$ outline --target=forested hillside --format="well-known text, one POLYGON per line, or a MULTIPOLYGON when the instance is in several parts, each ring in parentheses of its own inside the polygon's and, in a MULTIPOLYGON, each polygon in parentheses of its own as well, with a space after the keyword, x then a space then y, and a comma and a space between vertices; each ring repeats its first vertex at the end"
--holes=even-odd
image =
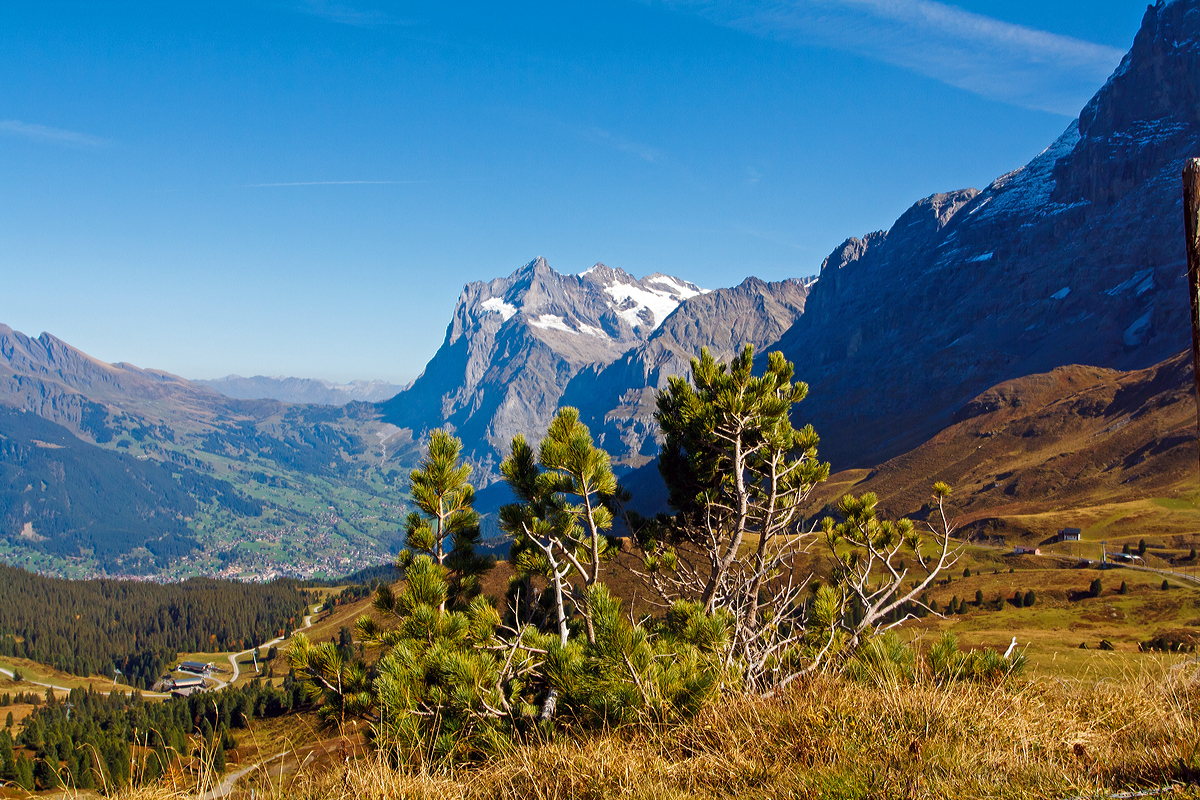
POLYGON ((104 449, 78 439, 65 428, 31 413, 0 406, 0 532, 60 556, 92 555, 103 564, 143 547, 160 566, 170 559, 187 553, 198 545, 184 521, 203 504, 215 503, 238 516, 260 516, 263 503, 238 494, 230 484, 192 470, 104 449))
POLYGON ((111 674, 114 667, 121 670, 130 684, 142 688, 151 684, 178 652, 239 650, 287 633, 301 624, 309 598, 291 581, 279 581, 263 585, 207 579, 192 579, 176 585, 110 580, 71 581, 44 577, 0 564, 0 654, 28 658, 77 675, 111 674))
POLYGON ((19 731, 0 730, 0 781, 10 782, 27 790, 70 787, 74 789, 115 788, 152 781, 180 760, 190 760, 198 736, 206 746, 207 766, 219 773, 225 769, 224 751, 234 745, 230 730, 246 727, 253 719, 283 714, 303 702, 297 683, 285 679, 283 689, 255 684, 218 693, 171 699, 164 703, 143 700, 138 693, 103 695, 91 690, 74 689, 67 698, 55 698, 39 708, 24 721, 19 731))

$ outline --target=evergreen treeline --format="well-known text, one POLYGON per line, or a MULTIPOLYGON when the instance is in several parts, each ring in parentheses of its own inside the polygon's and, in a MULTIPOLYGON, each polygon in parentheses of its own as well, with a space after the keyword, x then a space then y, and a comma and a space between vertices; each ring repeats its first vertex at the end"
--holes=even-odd
POLYGON ((144 700, 138 693, 103 695, 92 690, 74 689, 65 702, 52 698, 22 721, 20 732, 0 731, 0 781, 10 781, 28 790, 73 787, 77 789, 114 788, 147 782, 158 777, 176 758, 202 754, 216 771, 224 772, 224 751, 235 746, 230 730, 245 727, 253 718, 283 715, 301 703, 300 687, 289 676, 280 689, 255 681, 247 686, 161 702, 144 700))
POLYGON ((0 564, 0 655, 27 658, 77 675, 112 674, 118 668, 133 687, 144 688, 152 684, 178 652, 240 650, 286 634, 302 623, 309 597, 291 581, 256 584, 196 578, 176 585, 110 580, 72 581, 45 577, 0 564))

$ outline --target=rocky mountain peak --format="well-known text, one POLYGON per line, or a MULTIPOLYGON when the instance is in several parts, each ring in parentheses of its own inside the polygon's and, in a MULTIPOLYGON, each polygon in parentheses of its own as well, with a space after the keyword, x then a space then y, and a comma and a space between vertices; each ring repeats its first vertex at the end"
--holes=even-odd
POLYGON ((845 241, 826 260, 803 314, 779 343, 812 390, 800 414, 821 432, 823 452, 838 467, 867 466, 921 443, 948 423, 955 409, 990 385, 1071 363, 1139 370, 1187 347, 1190 335, 1182 225, 1180 173, 1185 160, 1200 153, 1200 0, 1162 0, 1148 9, 1131 50, 1110 79, 1056 141, 1026 165, 997 178, 982 193, 971 189, 931 196, 913 205, 887 232, 845 241))
POLYGON ((685 300, 704 294, 700 286, 659 272, 639 279, 621 270, 599 263, 579 274, 559 274, 540 256, 505 277, 466 285, 459 298, 444 343, 420 377, 408 389, 380 406, 387 421, 418 433, 439 426, 449 426, 488 453, 477 462, 485 474, 494 467, 512 435, 545 429, 569 380, 586 366, 608 364, 648 339, 685 300))
POLYGON ((1054 167, 1055 188, 1052 200, 1059 203, 1088 202, 1109 206, 1155 174, 1157 164, 1194 155, 1194 132, 1200 124, 1200 7, 1188 0, 1161 1, 1148 8, 1132 47, 1108 81, 1083 109, 1078 120, 1079 142, 1054 167))

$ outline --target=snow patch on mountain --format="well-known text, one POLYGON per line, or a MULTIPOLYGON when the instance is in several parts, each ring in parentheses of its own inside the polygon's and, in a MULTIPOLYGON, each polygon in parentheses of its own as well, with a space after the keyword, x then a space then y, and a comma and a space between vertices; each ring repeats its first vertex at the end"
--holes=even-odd
POLYGON ((561 316, 550 314, 543 314, 535 319, 530 319, 529 324, 538 328, 550 330, 557 330, 569 333, 575 333, 576 331, 569 327, 561 316))
POLYGON ((978 203, 972 213, 978 212, 981 219, 998 216, 1030 212, 1047 205, 1055 185, 1053 170, 1057 161, 1072 151, 1080 140, 1079 122, 1075 119, 1060 137, 1028 164, 999 177, 984 192, 985 197, 978 203), (987 210, 982 209, 991 203, 987 210))
POLYGON ((479 306, 485 311, 489 311, 497 313, 501 315, 503 321, 506 322, 514 316, 517 312, 516 307, 506 302, 501 298, 495 297, 483 301, 479 306))
POLYGON ((604 290, 617 304, 618 314, 633 328, 640 326, 647 326, 652 329, 656 328, 685 300, 703 293, 700 289, 691 284, 685 285, 667 276, 653 276, 642 283, 669 287, 663 290, 652 288, 648 289, 622 282, 605 286, 604 290))

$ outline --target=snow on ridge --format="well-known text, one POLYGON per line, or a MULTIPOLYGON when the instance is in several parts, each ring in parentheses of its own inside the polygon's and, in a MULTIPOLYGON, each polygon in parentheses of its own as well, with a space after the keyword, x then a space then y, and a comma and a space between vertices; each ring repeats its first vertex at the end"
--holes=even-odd
POLYGON ((981 219, 1001 213, 1019 213, 1033 211, 1047 203, 1054 188, 1053 168, 1058 159, 1070 153, 1080 140, 1078 120, 1074 120, 1058 139, 1026 165, 999 177, 984 191, 988 198, 977 207, 981 219), (988 199, 992 201, 987 211, 982 210, 988 199))
POLYGON ((597 327, 591 326, 581 322, 577 322, 578 332, 584 334, 603 339, 607 339, 610 338, 606 332, 602 329, 597 327))
POLYGON ((536 319, 532 319, 528 320, 529 324, 542 329, 553 330, 557 330, 569 333, 576 333, 576 331, 566 325, 565 321, 561 316, 550 314, 542 314, 536 319))
POLYGON ((506 322, 517 313, 517 308, 501 299, 503 298, 494 297, 484 301, 479 305, 484 311, 500 313, 503 321, 506 322))
POLYGON ((648 289, 632 284, 621 283, 604 287, 604 291, 619 304, 618 313, 632 328, 646 324, 641 318, 642 309, 648 309, 653 318, 651 328, 657 328, 680 304, 684 300, 700 294, 699 290, 683 287, 676 283, 668 284, 664 281, 654 281, 659 285, 670 285, 674 287, 671 291, 648 289))

